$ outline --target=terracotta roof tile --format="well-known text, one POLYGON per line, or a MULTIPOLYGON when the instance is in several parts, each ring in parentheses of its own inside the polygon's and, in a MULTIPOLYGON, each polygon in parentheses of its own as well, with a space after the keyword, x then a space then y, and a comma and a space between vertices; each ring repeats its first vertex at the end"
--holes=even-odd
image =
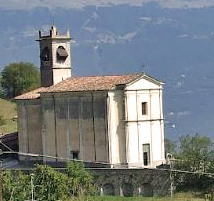
POLYGON ((85 77, 77 76, 73 76, 61 82, 49 87, 42 87, 16 97, 15 100, 33 99, 37 99, 40 98, 40 94, 42 93, 61 92, 72 92, 91 91, 101 91, 106 90, 115 89, 117 85, 120 85, 127 84, 133 81, 138 78, 138 77, 143 75, 148 77, 153 80, 154 80, 159 83, 162 83, 157 80, 144 74, 134 74, 136 75, 105 76, 83 76, 85 77))
POLYGON ((36 89, 26 93, 18 96, 13 99, 18 100, 23 100, 28 99, 28 100, 32 99, 36 99, 40 98, 40 93, 46 89, 45 87, 41 87, 41 88, 36 89))
POLYGON ((67 92, 88 91, 92 91, 109 90, 115 88, 116 85, 125 84, 129 83, 130 82, 139 76, 139 73, 138 75, 134 75, 116 76, 88 76, 84 77, 74 76, 67 79, 59 83, 49 87, 45 89, 42 93, 45 92, 67 92))

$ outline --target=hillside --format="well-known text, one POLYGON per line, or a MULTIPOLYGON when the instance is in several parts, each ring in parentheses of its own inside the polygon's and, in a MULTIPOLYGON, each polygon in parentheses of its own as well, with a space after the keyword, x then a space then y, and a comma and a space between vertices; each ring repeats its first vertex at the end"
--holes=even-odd
MULTIPOLYGON (((213 21, 214 13, 214 7, 190 8, 165 8, 155 1, 143 4, 140 6, 135 6, 126 4, 122 5, 96 6, 87 6, 82 9, 72 9, 66 4, 66 9, 58 7, 55 18, 55 24, 61 33, 65 33, 66 28, 70 28, 72 38, 77 42, 71 44, 72 58, 72 68, 74 75, 113 75, 134 73, 143 71, 156 78, 164 81, 164 102, 165 136, 176 141, 182 135, 198 133, 207 135, 214 139, 213 131, 214 127, 213 121, 214 117, 214 105, 212 101, 214 98, 213 87, 214 75, 214 47, 213 43, 214 35, 214 25, 213 21)), ((44 34, 50 27, 50 16, 53 16, 53 11, 45 7, 37 7, 30 9, 22 10, 17 9, 13 10, 2 9, 0 12, 0 22, 1 26, 0 37, 0 48, 1 54, 0 67, 0 71, 8 64, 15 61, 29 61, 39 66, 38 47, 38 43, 34 41, 38 38, 38 30, 42 30, 44 34)), ((184 3, 195 2, 191 0, 184 3)))
POLYGON ((17 116, 16 108, 16 104, 10 101, 5 100, 0 98, 0 116, 5 120, 5 124, 4 125, 0 125, 0 137, 3 134, 9 133, 17 131, 17 123, 16 119, 13 118, 17 116))

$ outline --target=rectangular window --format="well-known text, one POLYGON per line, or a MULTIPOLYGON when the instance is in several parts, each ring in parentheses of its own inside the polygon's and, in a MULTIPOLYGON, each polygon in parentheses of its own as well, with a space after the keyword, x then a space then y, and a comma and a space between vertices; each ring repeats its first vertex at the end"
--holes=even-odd
POLYGON ((143 160, 144 166, 146 166, 150 165, 150 144, 144 144, 142 145, 143 147, 142 146, 143 152, 143 160))
POLYGON ((148 109, 147 102, 142 102, 142 115, 147 115, 148 112, 147 111, 148 109))
POLYGON ((70 158, 73 159, 78 159, 79 156, 79 152, 77 151, 70 151, 70 158))

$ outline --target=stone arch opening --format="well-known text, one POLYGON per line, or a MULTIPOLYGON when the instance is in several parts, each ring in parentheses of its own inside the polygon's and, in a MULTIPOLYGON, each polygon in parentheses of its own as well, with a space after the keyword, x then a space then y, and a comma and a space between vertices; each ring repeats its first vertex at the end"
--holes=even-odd
POLYGON ((110 183, 107 183, 102 186, 103 190, 103 195, 112 196, 116 195, 115 194, 115 190, 114 185, 110 183))
POLYGON ((142 186, 141 191, 141 195, 149 197, 152 197, 153 195, 153 188, 151 184, 149 183, 143 183, 142 186))
POLYGON ((123 196, 128 197, 134 196, 133 195, 133 191, 134 189, 132 184, 130 183, 124 183, 122 186, 122 188, 123 196))

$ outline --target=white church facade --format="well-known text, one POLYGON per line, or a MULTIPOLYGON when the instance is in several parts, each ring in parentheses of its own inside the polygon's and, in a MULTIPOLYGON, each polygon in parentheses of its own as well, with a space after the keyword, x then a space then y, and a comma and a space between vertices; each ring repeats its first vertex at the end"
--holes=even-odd
POLYGON ((92 76, 80 77, 71 75, 70 38, 69 30, 65 35, 60 35, 55 27, 52 27, 49 35, 42 36, 40 31, 39 36, 41 59, 41 88, 32 91, 21 95, 15 98, 17 102, 18 120, 19 152, 27 154, 29 153, 34 154, 39 157, 28 157, 20 156, 20 160, 41 160, 45 163, 50 162, 60 162, 69 159, 77 159, 90 164, 105 164, 111 167, 126 167, 130 168, 155 167, 165 162, 164 145, 164 124, 162 99, 163 83, 143 73, 131 75, 103 76, 92 76))

